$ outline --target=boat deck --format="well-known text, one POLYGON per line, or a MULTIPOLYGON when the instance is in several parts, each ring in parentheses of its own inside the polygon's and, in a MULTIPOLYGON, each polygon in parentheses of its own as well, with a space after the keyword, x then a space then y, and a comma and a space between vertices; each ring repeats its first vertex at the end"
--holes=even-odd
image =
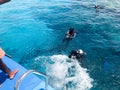
MULTIPOLYGON (((11 59, 5 56, 2 58, 2 61, 12 70, 18 69, 20 71, 15 75, 14 79, 10 80, 8 75, 2 71, 0 69, 0 82, 2 85, 2 87, 0 87, 0 90, 14 90, 14 87, 16 82, 22 74, 26 72, 28 70, 26 69, 19 64, 14 61, 11 59)), ((39 78, 35 75, 33 74, 31 74, 27 76, 22 82, 20 86, 19 90, 45 90, 45 82, 39 78)), ((48 85, 48 90, 55 90, 50 86, 48 85)))

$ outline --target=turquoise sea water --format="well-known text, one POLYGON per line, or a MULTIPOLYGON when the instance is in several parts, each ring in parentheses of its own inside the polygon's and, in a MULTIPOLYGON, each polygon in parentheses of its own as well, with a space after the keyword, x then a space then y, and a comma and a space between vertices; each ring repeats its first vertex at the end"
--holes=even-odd
POLYGON ((111 1, 107 0, 65 0, 13 0, 10 2, 0 6, 0 45, 6 52, 12 56, 14 60, 22 65, 28 69, 35 69, 48 74, 49 78, 49 83, 57 90, 63 90, 64 86, 66 86, 68 90, 120 90, 120 29, 120 1, 118 0, 111 1), (73 61, 68 59, 67 56, 72 49, 79 49, 79 48, 83 49, 87 54, 86 58, 81 62, 73 61), (66 32, 71 25, 78 31, 75 39, 68 42, 62 43, 62 39, 63 39, 66 32), (92 7, 96 4, 100 5, 103 8, 99 9, 95 9, 92 7))

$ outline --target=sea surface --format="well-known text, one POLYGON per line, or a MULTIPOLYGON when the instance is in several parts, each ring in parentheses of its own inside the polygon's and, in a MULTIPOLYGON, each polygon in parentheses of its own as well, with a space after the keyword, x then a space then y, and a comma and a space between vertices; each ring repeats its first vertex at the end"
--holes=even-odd
POLYGON ((73 90, 120 90, 120 0, 61 0, 11 0, 11 2, 5 4, 0 6, 0 45, 8 54, 12 56, 13 60, 14 60, 23 66, 28 69, 34 69, 47 74, 49 79, 49 84, 57 90, 73 90), (85 58, 80 61, 68 59, 69 51, 76 49, 83 49, 87 54, 85 58), (61 41, 65 38, 65 34, 72 25, 77 32, 77 36, 72 40, 63 42, 61 41), (98 10, 93 7, 98 4, 100 7, 98 10))

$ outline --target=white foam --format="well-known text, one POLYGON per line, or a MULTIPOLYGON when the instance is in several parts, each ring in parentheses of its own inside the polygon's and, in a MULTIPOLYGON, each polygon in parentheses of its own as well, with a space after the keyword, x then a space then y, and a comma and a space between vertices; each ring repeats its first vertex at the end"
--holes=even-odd
POLYGON ((66 86, 70 88, 67 90, 89 90, 92 86, 92 82, 93 80, 86 71, 88 70, 86 69, 81 67, 77 61, 78 60, 70 60, 67 56, 63 55, 54 55, 50 57, 49 58, 55 63, 51 64, 47 64, 47 73, 49 77, 49 81, 52 86, 57 90, 61 90, 65 87, 63 86, 66 86), (69 87, 69 84, 71 81, 72 85, 72 86, 69 87), (72 71, 69 71, 70 70, 72 71))

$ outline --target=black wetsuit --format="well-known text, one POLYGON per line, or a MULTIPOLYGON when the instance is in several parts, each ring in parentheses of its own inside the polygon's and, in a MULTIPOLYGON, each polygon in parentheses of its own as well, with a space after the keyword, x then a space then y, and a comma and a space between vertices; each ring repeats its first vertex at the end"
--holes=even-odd
POLYGON ((74 28, 70 28, 69 31, 70 36, 73 37, 75 32, 74 33, 74 28))

